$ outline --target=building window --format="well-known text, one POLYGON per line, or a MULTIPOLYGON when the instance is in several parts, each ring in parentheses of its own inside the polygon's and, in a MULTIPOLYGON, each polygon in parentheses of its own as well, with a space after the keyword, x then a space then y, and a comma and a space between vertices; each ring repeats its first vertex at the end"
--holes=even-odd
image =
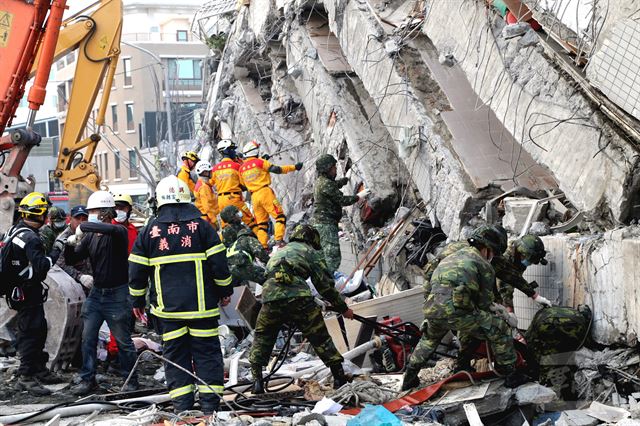
POLYGON ((168 59, 168 76, 173 90, 197 90, 201 88, 202 84, 202 59, 168 59))
POLYGON ((66 103, 67 95, 66 81, 65 83, 58 84, 57 89, 58 106, 57 104, 58 113, 59 112, 65 111, 67 102, 66 103))
POLYGON ((119 132, 118 131, 118 120, 117 109, 117 105, 113 105, 111 106, 112 120, 112 131, 115 133, 119 132))
POLYGON ((50 137, 54 137, 59 136, 58 120, 51 120, 47 122, 48 132, 48 136, 50 137))
POLYGON ((124 86, 131 86, 132 84, 131 59, 129 58, 124 58, 123 60, 124 76, 124 86))
POLYGON ((188 40, 188 32, 185 30, 177 30, 177 41, 180 42, 187 42, 188 40))
POLYGON ((103 168, 103 178, 104 180, 108 180, 109 169, 108 160, 108 152, 107 154, 106 152, 102 154, 103 168))
POLYGON ((129 175, 131 179, 139 177, 138 176, 138 169, 137 152, 134 150, 130 150, 128 151, 129 159, 129 165, 130 175, 129 175))
POLYGON ((121 172, 120 157, 120 153, 117 149, 115 152, 114 150, 114 161, 115 179, 120 179, 121 177, 121 172))
POLYGON ((70 65, 75 62, 76 58, 76 56, 75 51, 71 51, 66 57, 66 64, 69 65, 70 65))
POLYGON ((131 104, 126 104, 126 108, 127 126, 127 132, 131 132, 135 131, 135 126, 133 114, 133 104, 129 103, 131 104))

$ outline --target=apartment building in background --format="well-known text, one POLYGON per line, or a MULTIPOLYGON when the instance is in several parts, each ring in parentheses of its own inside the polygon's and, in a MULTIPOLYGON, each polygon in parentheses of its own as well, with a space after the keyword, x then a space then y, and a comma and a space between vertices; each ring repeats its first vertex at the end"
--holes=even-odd
MULTIPOLYGON (((110 94, 101 141, 98 146, 94 159, 104 184, 114 193, 126 193, 142 204, 150 191, 148 178, 155 178, 155 166, 160 142, 167 139, 167 117, 164 99, 169 96, 171 107, 173 138, 175 142, 192 139, 196 132, 194 116, 204 106, 202 96, 204 61, 208 52, 208 47, 193 37, 190 31, 191 21, 201 2, 192 0, 185 0, 179 3, 157 0, 124 0, 124 14, 121 53, 112 87, 108 88, 110 94), (165 71, 168 78, 168 88, 165 83, 165 71), (152 176, 146 171, 144 161, 152 176)), ((53 75, 56 83, 57 115, 60 125, 60 135, 64 129, 68 99, 72 93, 76 54, 72 52, 54 65, 53 75)), ((96 131, 95 122, 101 97, 105 89, 101 89, 88 122, 85 137, 96 131)))

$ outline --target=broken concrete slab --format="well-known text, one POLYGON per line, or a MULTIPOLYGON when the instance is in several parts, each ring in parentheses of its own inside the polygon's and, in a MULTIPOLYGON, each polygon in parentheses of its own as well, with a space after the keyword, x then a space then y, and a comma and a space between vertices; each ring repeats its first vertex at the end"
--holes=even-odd
POLYGON ((594 400, 586 411, 589 415, 604 422, 611 423, 618 422, 630 416, 630 413, 626 410, 621 408, 609 406, 595 401, 594 400))
POLYGON ((538 203, 538 200, 519 197, 508 197, 504 199, 505 214, 502 221, 503 227, 512 233, 519 234, 522 230, 533 207, 535 209, 531 221, 534 222, 539 221, 543 216, 548 203, 538 203))
POLYGON ((516 399, 519 405, 534 404, 544 404, 552 402, 558 398, 555 392, 549 388, 536 383, 529 383, 517 388, 516 393, 516 399))
POLYGON ((556 426, 594 426, 598 424, 599 420, 587 414, 587 410, 569 410, 562 412, 559 418, 555 423, 556 426))

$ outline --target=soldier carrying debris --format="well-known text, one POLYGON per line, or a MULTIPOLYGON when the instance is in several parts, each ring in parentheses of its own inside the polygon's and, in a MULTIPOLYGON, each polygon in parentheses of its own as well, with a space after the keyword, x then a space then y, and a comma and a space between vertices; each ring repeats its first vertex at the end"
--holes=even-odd
POLYGON ((170 360, 188 371, 194 371, 207 384, 195 383, 193 377, 168 363, 165 367, 167 383, 176 413, 189 410, 194 406, 194 390, 199 391, 201 411, 208 415, 218 410, 220 397, 223 391, 224 368, 218 335, 219 302, 222 307, 229 303, 232 292, 232 279, 228 270, 224 247, 212 226, 201 216, 201 212, 192 204, 188 186, 174 176, 169 176, 160 181, 156 189, 159 210, 157 217, 150 220, 136 241, 129 259, 130 280, 129 291, 134 300, 134 315, 145 322, 144 310, 147 290, 151 278, 151 313, 158 318, 162 331, 164 354, 170 360))
POLYGON ((254 263, 254 259, 258 259, 266 265, 269 260, 269 256, 249 227, 248 227, 241 222, 241 212, 234 206, 226 206, 221 214, 221 218, 229 225, 222 230, 225 245, 227 248, 227 257, 229 268, 234 280, 234 284, 245 284, 248 280, 262 285, 266 279, 265 270, 254 263))
POLYGON ((267 264, 267 280, 264 284, 262 296, 263 304, 258 316, 255 331, 255 338, 249 357, 252 373, 255 381, 253 393, 264 393, 262 369, 267 363, 282 325, 286 323, 298 328, 310 343, 321 360, 330 368, 334 378, 334 389, 342 386, 347 380, 342 366, 343 358, 334 345, 325 325, 320 307, 316 304, 306 280, 310 278, 317 291, 331 304, 333 309, 349 319, 353 319, 353 312, 340 297, 334 286, 334 282, 325 264, 320 248, 320 238, 317 231, 310 225, 302 224, 295 228, 290 238, 290 243, 275 253, 267 264))
MULTIPOLYGON (((441 340, 449 330, 457 330, 461 346, 459 357, 466 357, 474 340, 486 340, 495 358, 496 370, 499 374, 506 375, 505 386, 514 387, 527 381, 527 377, 515 371, 516 357, 509 325, 506 317, 493 312, 496 308, 493 302, 494 298, 495 274, 489 262, 503 248, 501 243, 502 237, 494 227, 482 226, 475 230, 468 240, 469 247, 462 248, 441 261, 431 277, 431 291, 425 303, 425 322, 423 326, 423 336, 412 354, 409 365, 404 375, 402 389, 406 390, 419 385, 418 373, 435 351, 441 340)), ((463 359, 462 363, 468 362, 463 359)))

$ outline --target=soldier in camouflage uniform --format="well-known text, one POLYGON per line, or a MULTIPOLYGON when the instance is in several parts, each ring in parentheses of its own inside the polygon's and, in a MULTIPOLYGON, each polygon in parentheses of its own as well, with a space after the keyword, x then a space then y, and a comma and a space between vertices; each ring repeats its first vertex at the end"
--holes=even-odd
POLYGON ((340 189, 348 183, 348 178, 344 177, 336 181, 337 171, 337 160, 329 154, 323 154, 316 161, 316 168, 318 176, 314 188, 314 213, 312 221, 320 236, 321 245, 329 271, 333 274, 341 264, 341 256, 339 240, 339 229, 338 225, 342 217, 342 207, 354 204, 368 195, 370 191, 366 189, 354 196, 344 196, 340 189))
POLYGON ((221 220, 226 224, 221 231, 223 243, 227 248, 231 247, 238 237, 238 233, 247 227, 242 221, 242 213, 235 205, 229 205, 222 209, 220 216, 221 220))
POLYGON ((52 207, 49 211, 48 215, 49 223, 43 226, 40 230, 40 236, 45 248, 45 253, 49 254, 57 237, 60 235, 67 225, 66 222, 66 212, 62 209, 58 207, 52 207))
POLYGON ((461 347, 461 355, 465 353, 465 347, 470 347, 473 340, 486 340, 495 358, 495 367, 497 372, 508 376, 505 384, 510 387, 514 387, 525 381, 525 377, 514 372, 516 357, 510 329, 506 322, 491 311, 494 299, 495 275, 490 263, 494 253, 498 253, 501 248, 501 235, 494 227, 486 226, 476 229, 468 240, 469 246, 460 249, 443 260, 433 272, 430 282, 431 290, 425 305, 425 325, 422 337, 412 355, 404 377, 402 389, 406 390, 419 385, 418 373, 435 351, 441 340, 449 331, 458 330, 461 347))
MULTIPOLYGON (((255 264, 254 259, 258 259, 266 265, 269 260, 269 256, 251 229, 247 226, 241 223, 244 229, 240 230, 234 243, 227 250, 227 259, 230 271, 235 285, 246 284, 249 280, 262 285, 266 279, 265 269, 255 264)), ((228 229, 232 226, 228 226, 223 229, 228 229)))
POLYGON ((264 284, 262 296, 263 304, 258 316, 255 331, 255 338, 249 356, 252 372, 255 380, 254 393, 264 393, 262 367, 267 364, 280 329, 286 323, 300 330, 305 338, 310 342, 319 357, 330 368, 334 378, 334 388, 341 387, 347 380, 342 366, 343 358, 334 345, 325 325, 320 307, 315 303, 306 281, 309 277, 319 294, 332 305, 332 309, 341 313, 345 318, 353 319, 353 312, 347 306, 334 287, 334 281, 326 267, 320 247, 320 238, 317 231, 312 226, 304 224, 296 227, 291 235, 289 244, 272 255, 267 265, 267 280, 264 284))
POLYGON ((537 293, 536 289, 539 285, 534 281, 528 282, 524 279, 523 274, 527 267, 533 264, 538 264, 547 265, 546 254, 543 242, 539 237, 528 234, 510 243, 509 246, 502 256, 495 257, 492 261, 492 265, 496 273, 497 281, 497 288, 499 295, 499 302, 513 312, 513 300, 514 288, 517 288, 542 306, 547 307, 552 305, 550 301, 537 293))

